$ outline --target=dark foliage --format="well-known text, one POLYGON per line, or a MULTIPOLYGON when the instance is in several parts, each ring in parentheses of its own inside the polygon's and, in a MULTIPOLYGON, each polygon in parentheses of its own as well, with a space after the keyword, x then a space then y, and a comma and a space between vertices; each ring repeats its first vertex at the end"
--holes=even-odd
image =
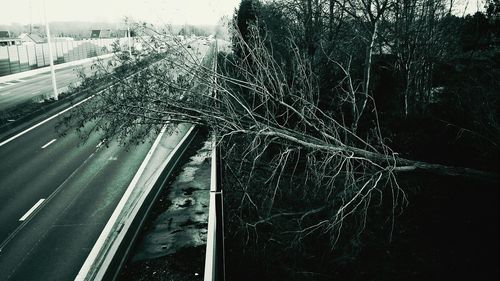
MULTIPOLYGON (((246 176, 226 170, 227 185, 232 186, 226 196, 227 225, 228 273, 231 280, 376 280, 440 280, 446 276, 452 276, 457 280, 469 280, 479 275, 483 280, 495 280, 498 273, 491 261, 498 260, 498 253, 482 252, 475 247, 499 246, 495 234, 488 235, 483 242, 478 234, 470 241, 458 242, 476 231, 498 232, 498 223, 489 223, 479 218, 484 211, 491 221, 498 219, 498 193, 491 185, 486 192, 491 196, 488 207, 483 205, 477 190, 485 187, 482 183, 420 174, 401 175, 400 180, 412 197, 407 211, 388 218, 387 213, 394 213, 390 192, 385 189, 371 199, 375 202, 367 207, 373 215, 366 220, 354 216, 343 225, 341 238, 333 246, 329 233, 319 231, 296 241, 290 230, 302 223, 306 225, 331 214, 319 211, 305 220, 285 216, 253 225, 247 223, 261 219, 248 202, 246 206, 240 200, 247 191, 240 181, 246 176), (487 259, 486 268, 481 269, 480 260, 471 255, 487 259), (448 221, 453 231, 445 229, 448 221), (462 211, 465 205, 473 212, 462 211), (449 244, 447 236, 455 236, 449 244), (464 232, 459 229, 464 221, 464 232), (442 263, 443 267, 433 266, 442 263)), ((364 113, 355 127, 359 136, 364 139, 372 139, 374 129, 380 126, 385 144, 407 158, 456 166, 471 167, 496 173, 500 141, 500 102, 498 78, 500 74, 498 18, 498 2, 490 1, 486 14, 481 12, 461 18, 440 11, 440 7, 431 8, 432 1, 415 2, 415 7, 405 6, 409 1, 396 2, 381 20, 374 41, 374 50, 371 54, 371 80, 366 92, 369 97, 364 113), (416 11, 401 16, 402 11, 395 9, 396 5, 416 11)), ((367 55, 369 50, 370 20, 365 18, 358 18, 346 12, 339 1, 325 1, 333 3, 329 11, 317 1, 263 1, 259 4, 243 0, 235 18, 243 39, 250 44, 248 22, 256 22, 256 28, 284 73, 293 73, 296 62, 292 54, 295 47, 310 64, 318 82, 319 108, 340 118, 348 126, 352 126, 357 116, 351 111, 352 103, 345 91, 351 86, 360 92, 366 79, 367 55)), ((293 155, 293 162, 298 163, 293 174, 284 176, 275 208, 285 213, 290 210, 316 209, 322 201, 315 198, 324 194, 303 194, 308 189, 302 168, 304 154, 293 155)), ((265 199, 269 171, 265 161, 279 154, 279 144, 270 147, 259 161, 252 163, 258 171, 252 176, 252 198, 257 201, 265 199)), ((243 52, 235 45, 234 63, 243 58, 243 52)), ((225 68, 225 74, 237 76, 239 72, 225 68)), ((236 158, 239 152, 228 144, 236 158)), ((287 125, 294 126, 292 117, 287 125)), ((246 140, 232 140, 240 143, 246 140)))

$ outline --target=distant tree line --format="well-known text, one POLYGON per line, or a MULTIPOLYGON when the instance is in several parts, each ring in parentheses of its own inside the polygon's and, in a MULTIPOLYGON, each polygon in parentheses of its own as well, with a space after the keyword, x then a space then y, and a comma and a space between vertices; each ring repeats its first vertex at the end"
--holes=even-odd
MULTIPOLYGON (((355 89, 346 90, 352 99, 358 97, 358 105, 348 112, 352 125, 356 127, 365 109, 366 100, 381 95, 379 101, 382 105, 390 98, 397 108, 390 108, 405 116, 424 113, 428 109, 434 98, 433 88, 443 86, 440 80, 444 75, 438 72, 440 68, 456 60, 491 55, 499 47, 499 14, 498 1, 488 1, 486 13, 480 12, 461 18, 451 14, 453 1, 428 0, 408 1, 374 0, 341 0, 321 1, 317 0, 267 1, 243 0, 235 17, 237 28, 244 40, 248 41, 250 36, 249 27, 254 24, 258 27, 261 36, 266 38, 267 46, 272 48, 274 58, 286 66, 292 65, 291 44, 295 44, 307 57, 321 81, 321 93, 335 108, 345 103, 345 83, 337 83, 345 77, 344 69, 349 69, 349 81, 354 82, 355 89), (386 72, 391 75, 391 86, 381 88, 380 80, 386 72)), ((236 45, 235 52, 241 57, 241 52, 236 45)))

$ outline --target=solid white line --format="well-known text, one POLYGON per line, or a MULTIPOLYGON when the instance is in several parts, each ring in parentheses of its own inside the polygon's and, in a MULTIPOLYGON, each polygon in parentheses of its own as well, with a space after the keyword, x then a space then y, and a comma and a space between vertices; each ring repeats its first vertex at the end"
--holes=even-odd
MULTIPOLYGON (((110 253, 116 253, 116 248, 123 239, 124 235, 130 227, 131 222, 131 218, 135 217, 146 197, 154 186, 150 184, 143 190, 141 195, 133 195, 137 196, 131 209, 121 221, 124 225, 120 227, 121 232, 112 238, 113 227, 118 223, 119 216, 124 212, 125 203, 126 205, 144 172, 166 129, 165 125, 160 132, 154 143, 128 187, 114 211, 86 259, 74 281, 93 280, 104 280, 103 276, 103 264, 106 263, 105 268, 109 266, 110 253), (118 244, 115 242, 118 240, 118 244)), ((158 179, 158 171, 163 171, 168 163, 171 162, 173 157, 190 135, 194 128, 193 124, 188 130, 183 137, 157 169, 151 176, 155 175, 158 179)))
MULTIPOLYGON (((0 147, 23 135, 32 130, 36 128, 66 112, 76 107, 92 98, 101 93, 107 90, 109 87, 106 88, 87 98, 64 110, 56 114, 25 130, 0 143, 0 147)), ((141 70, 130 76, 128 77, 134 76, 142 70, 141 70)), ((102 58, 108 55, 102 55, 104 56, 98 57, 99 58, 103 57, 102 58)), ((107 54, 110 56, 114 55, 112 54, 107 54)), ((7 84, 10 82, 3 82, 7 84)), ((97 57, 92 57, 95 58, 97 57)))
POLYGON ((143 173, 149 161, 160 142, 166 130, 166 126, 164 126, 155 140, 153 144, 135 175, 130 183, 121 199, 115 209, 110 218, 107 222, 103 230, 95 243, 91 251, 87 257, 78 274, 75 278, 75 281, 85 280, 90 271, 92 266, 98 257, 106 242, 111 232, 113 227, 117 221, 119 216, 125 205, 132 193, 136 185, 143 173))
POLYGON ((0 143, 0 147, 23 135, 32 130, 36 128, 66 112, 70 110, 87 101, 95 96, 96 95, 93 95, 89 97, 64 110, 50 117, 31 127, 19 133, 0 143))
POLYGON ((29 210, 19 219, 19 221, 23 221, 27 219, 43 202, 45 199, 43 198, 41 199, 29 210))
MULTIPOLYGON (((109 87, 106 88, 87 98, 64 110, 56 114, 25 130, 0 143, 0 147, 23 135, 32 130, 36 128, 66 112, 76 107, 92 98, 101 93, 107 90, 108 90, 109 87)), ((130 76, 129 77, 133 76, 143 70, 141 70, 130 76)), ((110 87, 113 86, 112 84, 110 87)), ((9 82, 4 82, 7 83, 9 82)))
POLYGON ((47 147, 51 144, 56 141, 56 139, 52 139, 52 140, 48 142, 48 143, 41 147, 43 149, 47 147))
MULTIPOLYGON (((0 94, 0 96, 4 96, 11 93, 12 92, 7 92, 0 94)), ((1 87, 0 86, 0 88, 1 88, 1 87)))

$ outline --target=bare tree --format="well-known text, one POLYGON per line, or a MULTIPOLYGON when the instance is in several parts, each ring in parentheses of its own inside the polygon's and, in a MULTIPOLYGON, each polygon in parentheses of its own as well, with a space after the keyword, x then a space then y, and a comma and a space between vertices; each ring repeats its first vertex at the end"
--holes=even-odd
MULTIPOLYGON (((397 66, 403 78, 404 86, 403 92, 404 102, 404 114, 407 115, 417 112, 421 112, 428 102, 432 86, 432 76, 434 65, 439 59, 443 57, 445 49, 443 45, 446 41, 446 34, 440 22, 446 14, 446 6, 444 1, 438 0, 406 1, 395 1, 387 20, 393 24, 389 35, 393 40, 385 41, 397 57, 398 61, 397 66)), ((450 8, 453 3, 451 0, 450 8)))
POLYGON ((65 129, 77 127, 84 136, 96 131, 104 132, 103 139, 118 137, 125 142, 142 141, 163 126, 184 122, 206 126, 216 133, 217 141, 224 147, 227 174, 233 174, 237 182, 227 190, 240 197, 240 210, 253 215, 241 217, 247 231, 257 230, 257 226, 285 218, 294 218, 285 232, 299 240, 317 231, 330 233, 332 245, 338 240, 344 221, 353 215, 365 221, 369 206, 377 195, 390 194, 394 213, 407 202, 405 192, 398 184, 396 173, 420 169, 430 170, 443 174, 466 174, 478 177, 491 177, 486 173, 464 168, 455 168, 404 159, 385 145, 379 127, 374 125, 368 138, 362 138, 333 112, 319 108, 318 80, 307 57, 294 45, 289 46, 293 50, 294 72, 285 72, 266 47, 256 27, 251 27, 252 45, 240 37, 238 43, 248 56, 241 61, 225 60, 218 69, 229 68, 234 75, 213 71, 213 64, 218 62, 214 46, 211 54, 201 61, 181 45, 172 48, 162 60, 139 71, 129 78, 110 76, 117 84, 91 99, 85 107, 81 107, 64 120, 65 129), (308 204, 297 206, 281 203, 285 193, 287 198, 299 197, 308 204), (217 91, 217 96, 212 95, 210 89, 217 91), (256 185, 255 179, 263 179, 256 185))

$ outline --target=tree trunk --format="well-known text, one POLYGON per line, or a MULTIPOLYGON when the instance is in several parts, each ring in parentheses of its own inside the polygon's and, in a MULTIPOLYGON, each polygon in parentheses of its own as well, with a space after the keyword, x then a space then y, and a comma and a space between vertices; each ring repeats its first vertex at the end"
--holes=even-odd
POLYGON ((361 104, 357 111, 357 113, 354 117, 353 127, 353 131, 356 132, 357 127, 363 113, 366 107, 369 97, 370 93, 371 75, 373 54, 378 30, 378 21, 373 22, 373 27, 369 45, 367 49, 365 60, 365 66, 363 86, 363 93, 361 99, 361 104))
POLYGON ((312 140, 308 140, 307 136, 302 134, 297 134, 292 131, 285 131, 275 128, 268 128, 268 131, 261 131, 257 132, 245 131, 243 133, 257 134, 276 137, 289 141, 305 148, 321 151, 326 151, 336 153, 344 152, 359 157, 365 158, 381 166, 385 165, 387 170, 393 170, 397 172, 406 172, 420 169, 440 175, 455 176, 462 176, 481 180, 489 182, 498 182, 499 179, 497 174, 492 173, 469 168, 442 165, 396 157, 395 155, 389 155, 377 152, 370 151, 352 146, 342 146, 326 143, 316 143, 312 140))
POLYGON ((395 168, 395 171, 401 172, 418 170, 418 169, 427 171, 435 174, 449 176, 460 176, 472 178, 488 182, 498 182, 499 180, 498 175, 492 173, 469 168, 462 167, 448 166, 439 164, 435 164, 418 161, 403 159, 398 159, 397 162, 399 166, 395 168))
POLYGON ((312 0, 305 0, 304 27, 304 31, 305 43, 309 57, 312 58, 315 52, 315 48, 313 24, 313 9, 312 0))
POLYGON ((334 10, 334 6, 335 2, 332 0, 330 0, 329 5, 329 24, 328 29, 329 27, 329 38, 328 36, 330 43, 333 39, 333 28, 334 14, 333 16, 334 10))

